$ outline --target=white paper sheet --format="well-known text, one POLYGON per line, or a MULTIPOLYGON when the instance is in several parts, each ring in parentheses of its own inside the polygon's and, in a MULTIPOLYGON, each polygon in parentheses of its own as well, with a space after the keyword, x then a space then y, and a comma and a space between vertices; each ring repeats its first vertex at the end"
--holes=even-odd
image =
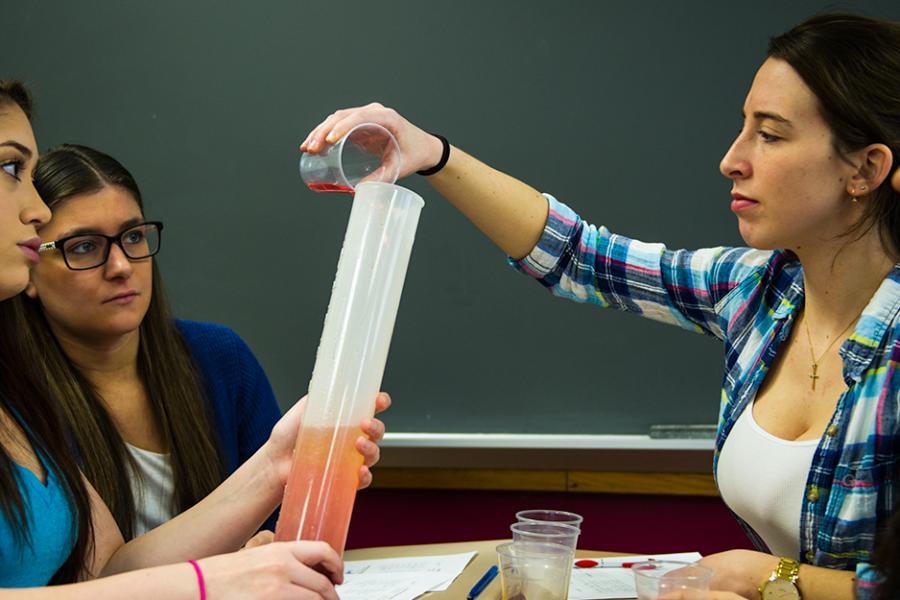
POLYGON ((570 583, 568 600, 599 600, 629 598, 636 598, 636 592, 634 576, 631 569, 621 568, 597 568, 588 569, 574 569, 570 583))
POLYGON ((634 575, 630 568, 621 568, 621 564, 654 560, 670 560, 688 562, 694 562, 701 559, 702 555, 696 552, 667 554, 600 558, 595 559, 600 565, 592 568, 574 568, 570 584, 568 600, 603 600, 636 598, 636 592, 634 575))
POLYGON ((353 595, 346 598, 343 585, 338 588, 341 600, 357 599, 364 600, 410 600, 427 591, 444 591, 465 568, 477 552, 469 552, 450 555, 411 557, 348 561, 344 562, 344 571, 346 580, 352 578, 354 588, 348 588, 351 593, 358 586, 367 586, 362 596, 353 595), (408 590, 394 591, 400 583, 410 584, 408 590), (411 596, 414 590, 420 588, 422 584, 428 584, 425 588, 411 596), (379 583, 386 586, 383 590, 378 587, 379 583), (393 577, 375 577, 389 574, 393 577))
POLYGON ((412 600, 431 590, 435 586, 439 585, 446 580, 446 574, 438 572, 430 573, 377 573, 345 574, 344 583, 336 587, 338 595, 341 600, 412 600))

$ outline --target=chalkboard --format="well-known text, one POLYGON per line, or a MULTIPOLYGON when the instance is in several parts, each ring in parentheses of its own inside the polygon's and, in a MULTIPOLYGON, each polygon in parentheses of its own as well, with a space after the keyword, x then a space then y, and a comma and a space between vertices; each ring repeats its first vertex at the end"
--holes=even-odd
MULTIPOLYGON (((94 146, 120 159, 136 176, 147 202, 147 216, 165 221, 165 237, 159 261, 178 316, 228 324, 246 339, 265 368, 284 407, 304 393, 310 376, 350 206, 348 196, 310 193, 297 176, 298 145, 309 129, 334 109, 378 100, 482 159, 569 203, 591 222, 636 238, 682 248, 741 243, 729 205, 729 182, 717 172, 718 162, 741 124, 741 105, 769 38, 815 12, 840 9, 900 20, 897 0, 831 3, 811 0, 742 2, 457 0, 439 3, 419 0, 298 2, 124 1, 4 3, 2 74, 30 82, 37 99, 36 133, 42 148, 69 141, 94 146)), ((557 299, 506 265, 504 256, 419 177, 403 182, 426 199, 383 385, 396 402, 385 418, 390 431, 533 433, 646 433, 651 424, 711 423, 716 420, 723 357, 719 341, 631 316, 557 299)))

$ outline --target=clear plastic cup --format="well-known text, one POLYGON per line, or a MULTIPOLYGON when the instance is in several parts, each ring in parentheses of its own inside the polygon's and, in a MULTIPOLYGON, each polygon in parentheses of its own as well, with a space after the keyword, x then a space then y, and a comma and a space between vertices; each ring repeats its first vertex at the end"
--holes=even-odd
POLYGON ((577 541, 581 530, 575 526, 561 523, 535 522, 528 522, 518 522, 511 525, 512 538, 514 542, 553 543, 569 547, 574 552, 577 546, 577 541))
POLYGON ((712 569, 693 563, 673 561, 648 561, 637 563, 631 567, 634 574, 638 600, 655 600, 662 595, 675 592, 681 592, 684 598, 701 600, 705 599, 713 573, 712 569))
POLYGON ((327 146, 319 153, 303 153, 300 158, 299 167, 302 179, 311 190, 323 192, 353 192, 358 184, 365 182, 373 182, 394 183, 398 177, 401 159, 399 146, 395 138, 385 127, 372 123, 363 123, 355 127, 336 143, 327 146))
POLYGON ((560 544, 523 542, 507 542, 496 547, 500 571, 502 595, 503 600, 525 599, 530 600, 567 600, 569 583, 572 567, 572 550, 560 544))
POLYGON ((294 462, 287 483, 275 535, 276 540, 323 540, 341 554, 345 544, 363 458, 353 444, 361 433, 360 422, 374 413, 376 395, 380 387, 418 221, 424 202, 417 194, 394 184, 367 182, 359 184, 352 206, 310 384, 307 404, 294 452, 294 462))
POLYGON ((516 513, 516 519, 520 522, 545 522, 571 525, 580 529, 580 525, 583 520, 582 516, 572 512, 556 510, 538 509, 533 510, 524 510, 516 513))

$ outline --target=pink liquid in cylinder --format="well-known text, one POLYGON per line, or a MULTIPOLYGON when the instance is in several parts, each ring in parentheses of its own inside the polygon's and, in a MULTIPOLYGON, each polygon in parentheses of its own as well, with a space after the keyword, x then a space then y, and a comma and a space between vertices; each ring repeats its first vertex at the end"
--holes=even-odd
POLYGON ((310 540, 325 541, 338 553, 342 554, 346 540, 358 483, 359 469, 364 459, 355 446, 355 442, 362 432, 357 426, 336 428, 302 427, 294 452, 294 461, 288 480, 275 535, 276 541, 310 540))
POLYGON ((360 422, 373 414, 375 396, 380 387, 420 210, 424 203, 419 196, 401 187, 386 183, 362 182, 356 189, 347 228, 309 387, 309 398, 295 449, 294 462, 287 482, 275 540, 323 540, 340 554, 344 549, 363 457, 356 450, 355 441, 361 435, 360 422))

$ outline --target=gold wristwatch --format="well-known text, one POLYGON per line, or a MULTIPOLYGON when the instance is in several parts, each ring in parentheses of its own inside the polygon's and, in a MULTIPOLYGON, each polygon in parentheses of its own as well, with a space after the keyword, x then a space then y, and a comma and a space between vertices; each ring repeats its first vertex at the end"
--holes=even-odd
POLYGON ((787 558, 780 558, 777 568, 772 573, 769 578, 760 585, 759 590, 761 600, 801 600, 801 595, 798 588, 800 562, 787 558))

